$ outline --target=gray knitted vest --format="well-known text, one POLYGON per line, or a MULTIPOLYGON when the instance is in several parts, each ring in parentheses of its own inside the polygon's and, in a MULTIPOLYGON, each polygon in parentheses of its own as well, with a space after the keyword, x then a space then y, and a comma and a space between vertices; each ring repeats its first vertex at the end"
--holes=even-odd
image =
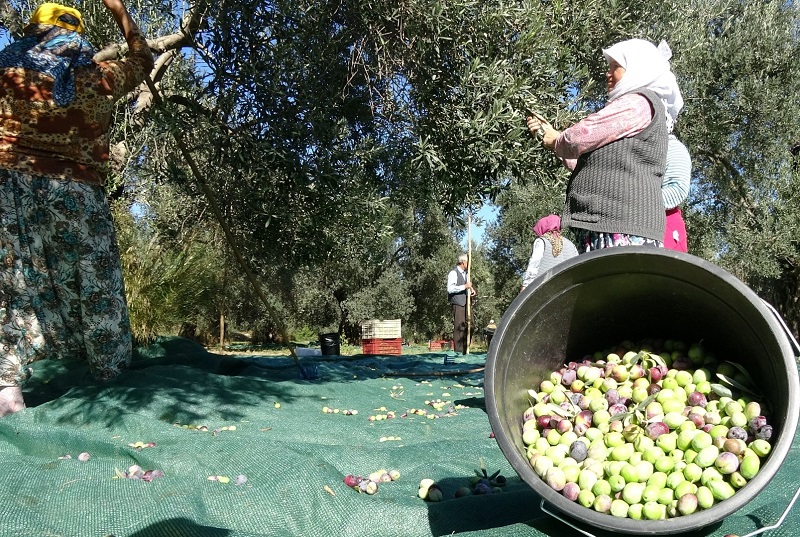
MULTIPOLYGON (((463 290, 456 293, 448 293, 449 303, 461 306, 466 306, 466 296, 467 291, 463 290)), ((462 285, 466 284, 466 276, 460 272, 456 266, 453 270, 455 271, 457 276, 456 281, 457 285, 462 285)))
POLYGON ((612 142, 591 152, 581 155, 568 183, 565 210, 562 216, 562 226, 599 232, 628 234, 663 241, 665 226, 665 211, 661 189, 665 166, 668 141, 664 105, 655 93, 643 87, 635 91, 646 97, 654 108, 653 121, 639 134, 612 142))
POLYGON ((564 237, 562 235, 562 249, 558 257, 554 257, 552 249, 552 245, 550 241, 543 237, 537 238, 537 240, 542 240, 544 243, 544 253, 539 265, 538 276, 560 263, 578 255, 578 251, 573 243, 564 237))

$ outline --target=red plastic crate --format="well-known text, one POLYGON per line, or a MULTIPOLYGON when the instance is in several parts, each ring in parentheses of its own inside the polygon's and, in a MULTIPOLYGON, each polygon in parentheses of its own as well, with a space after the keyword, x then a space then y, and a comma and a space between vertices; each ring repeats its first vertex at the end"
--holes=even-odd
POLYGON ((454 344, 452 340, 430 340, 429 343, 429 350, 450 350, 453 348, 454 344))
POLYGON ((374 338, 372 339, 362 339, 362 353, 366 355, 402 355, 402 338, 385 339, 383 338, 374 338))

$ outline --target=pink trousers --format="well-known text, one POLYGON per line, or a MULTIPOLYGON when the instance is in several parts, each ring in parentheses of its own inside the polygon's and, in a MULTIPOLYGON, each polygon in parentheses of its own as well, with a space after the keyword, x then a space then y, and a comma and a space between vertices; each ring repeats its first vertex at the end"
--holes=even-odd
POLYGON ((664 248, 685 252, 688 251, 686 228, 680 209, 674 208, 666 211, 666 226, 664 240, 664 248))

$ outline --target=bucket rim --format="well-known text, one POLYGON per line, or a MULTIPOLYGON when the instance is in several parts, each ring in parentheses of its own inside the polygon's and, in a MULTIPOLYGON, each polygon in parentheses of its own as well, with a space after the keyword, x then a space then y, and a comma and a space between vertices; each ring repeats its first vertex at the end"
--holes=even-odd
POLYGON ((568 499, 548 486, 532 469, 528 460, 522 457, 516 445, 512 443, 506 434, 498 413, 495 386, 495 368, 498 349, 502 344, 507 327, 527 298, 552 279, 580 264, 593 263, 609 263, 611 259, 632 259, 636 256, 655 256, 690 264, 697 270, 702 270, 739 292, 772 330, 779 345, 788 385, 800 385, 796 360, 787 336, 773 314, 755 292, 728 271, 706 260, 691 254, 658 248, 635 246, 628 246, 589 252, 563 262, 540 275, 514 299, 500 320, 487 355, 485 378, 486 407, 495 438, 502 451, 515 470, 542 499, 569 517, 576 518, 575 510, 580 508, 580 519, 592 526, 606 530, 638 535, 659 535, 683 533, 712 525, 743 507, 770 482, 790 451, 798 424, 798 413, 787 411, 787 419, 781 425, 780 441, 773 445, 769 458, 756 476, 730 498, 708 509, 684 516, 661 520, 638 520, 618 518, 586 508, 568 499))

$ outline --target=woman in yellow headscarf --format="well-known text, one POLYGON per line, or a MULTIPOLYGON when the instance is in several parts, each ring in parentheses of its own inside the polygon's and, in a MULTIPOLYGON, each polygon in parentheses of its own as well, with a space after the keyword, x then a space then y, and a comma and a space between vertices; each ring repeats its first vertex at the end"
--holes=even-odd
POLYGON ((120 0, 103 0, 130 46, 126 59, 96 63, 93 48, 83 36, 84 23, 79 10, 53 3, 43 4, 34 12, 20 39, 0 51, 0 261, 0 417, 24 409, 22 386, 30 373, 29 364, 39 358, 85 358, 96 379, 113 379, 131 360, 131 334, 115 232, 103 185, 108 169, 110 127, 114 103, 141 83, 154 64, 146 41, 120 0))

